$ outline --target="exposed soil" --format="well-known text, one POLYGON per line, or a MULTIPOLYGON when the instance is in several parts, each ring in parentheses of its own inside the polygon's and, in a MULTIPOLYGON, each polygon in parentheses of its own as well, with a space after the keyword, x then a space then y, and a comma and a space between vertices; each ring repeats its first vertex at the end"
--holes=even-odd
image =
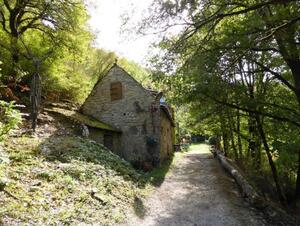
POLYGON ((177 162, 172 171, 165 179, 165 181, 144 201, 136 199, 134 208, 134 212, 128 220, 127 225, 141 225, 145 226, 156 225, 154 226, 181 225, 206 225, 231 225, 268 225, 264 219, 262 214, 252 208, 244 201, 239 192, 238 188, 233 179, 228 176, 221 167, 216 159, 213 158, 206 145, 201 145, 198 150, 188 153, 177 162))

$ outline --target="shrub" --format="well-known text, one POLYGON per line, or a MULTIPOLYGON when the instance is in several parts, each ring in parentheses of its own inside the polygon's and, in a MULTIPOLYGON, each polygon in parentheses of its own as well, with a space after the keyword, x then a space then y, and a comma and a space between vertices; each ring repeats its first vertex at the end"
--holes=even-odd
POLYGON ((219 138, 216 136, 213 136, 209 137, 208 141, 210 145, 218 145, 219 141, 219 138))
POLYGON ((12 129, 16 128, 21 121, 22 120, 21 115, 21 113, 17 110, 15 108, 14 102, 12 102, 8 103, 4 101, 0 101, 0 142, 12 129))
POLYGON ((186 143, 182 144, 181 144, 180 148, 181 146, 181 151, 184 152, 188 151, 189 149, 190 144, 186 143))

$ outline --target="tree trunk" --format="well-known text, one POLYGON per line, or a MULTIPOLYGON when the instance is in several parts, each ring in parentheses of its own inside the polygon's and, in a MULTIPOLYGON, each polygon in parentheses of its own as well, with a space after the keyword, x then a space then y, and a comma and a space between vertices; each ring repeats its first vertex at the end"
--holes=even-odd
POLYGON ((11 36, 11 52, 12 66, 11 70, 10 75, 11 76, 16 80, 17 80, 18 72, 19 56, 18 42, 18 38, 17 36, 13 36, 12 38, 11 36))
POLYGON ((260 160, 261 152, 261 143, 259 140, 259 132, 257 127, 256 118, 255 114, 251 113, 249 113, 248 124, 248 130, 250 137, 248 147, 248 156, 250 155, 251 158, 255 167, 260 167, 261 159, 260 160))
POLYGON ((235 126, 233 120, 232 116, 231 118, 230 116, 229 122, 230 136, 231 144, 234 154, 235 159, 238 160, 239 158, 239 157, 235 141, 234 131, 233 131, 235 126))
POLYGON ((240 114, 238 109, 237 111, 237 137, 238 149, 239 157, 242 158, 243 156, 243 150, 241 138, 241 134, 239 133, 241 133, 240 124, 240 114))
POLYGON ((222 137, 223 145, 224 155, 227 156, 228 156, 229 144, 228 140, 228 136, 226 132, 227 131, 222 130, 222 137))
POLYGON ((221 124, 220 122, 221 126, 222 138, 223 143, 223 147, 224 155, 227 156, 228 156, 229 147, 229 143, 228 134, 226 128, 227 128, 226 121, 226 120, 222 114, 220 117, 221 124))
POLYGON ((250 137, 248 147, 248 151, 249 155, 253 158, 255 156, 256 150, 256 141, 255 143, 256 138, 255 127, 256 127, 255 125, 255 121, 254 117, 252 113, 249 113, 248 124, 248 130, 250 137))
POLYGON ((286 206, 286 200, 281 188, 279 180, 278 175, 277 169, 272 158, 272 154, 271 154, 263 128, 263 127, 260 120, 258 116, 256 116, 256 119, 258 127, 259 132, 267 155, 268 160, 271 170, 274 182, 276 187, 277 193, 280 203, 284 206, 286 206))
MULTIPOLYGON (((294 91, 299 106, 300 108, 300 59, 298 51, 298 47, 296 46, 294 42, 289 41, 288 44, 288 49, 285 45, 285 41, 288 40, 294 40, 293 38, 294 30, 292 29, 286 29, 285 36, 286 40, 285 40, 281 37, 283 36, 275 35, 275 38, 279 47, 280 52, 283 58, 291 70, 295 86, 295 90, 294 91)), ((295 202, 299 202, 300 198, 300 150, 299 152, 298 169, 296 181, 295 196, 295 202)))
POLYGON ((297 207, 300 207, 300 150, 298 153, 298 165, 297 178, 296 182, 295 197, 295 204, 299 206, 297 207))

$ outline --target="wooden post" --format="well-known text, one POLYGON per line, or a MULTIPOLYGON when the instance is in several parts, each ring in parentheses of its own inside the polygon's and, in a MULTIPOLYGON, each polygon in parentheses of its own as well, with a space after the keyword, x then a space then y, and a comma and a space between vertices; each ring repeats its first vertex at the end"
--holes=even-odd
POLYGON ((38 72, 35 72, 33 75, 31 83, 31 91, 30 95, 31 109, 32 129, 34 133, 36 128, 37 123, 37 119, 38 115, 39 107, 41 99, 41 80, 40 76, 38 72))

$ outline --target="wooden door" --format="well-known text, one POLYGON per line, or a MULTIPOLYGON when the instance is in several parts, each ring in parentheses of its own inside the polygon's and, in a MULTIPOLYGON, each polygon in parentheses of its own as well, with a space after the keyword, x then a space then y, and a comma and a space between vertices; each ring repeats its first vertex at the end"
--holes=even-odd
POLYGON ((111 150, 113 150, 113 135, 109 134, 105 134, 104 137, 104 146, 111 150))

